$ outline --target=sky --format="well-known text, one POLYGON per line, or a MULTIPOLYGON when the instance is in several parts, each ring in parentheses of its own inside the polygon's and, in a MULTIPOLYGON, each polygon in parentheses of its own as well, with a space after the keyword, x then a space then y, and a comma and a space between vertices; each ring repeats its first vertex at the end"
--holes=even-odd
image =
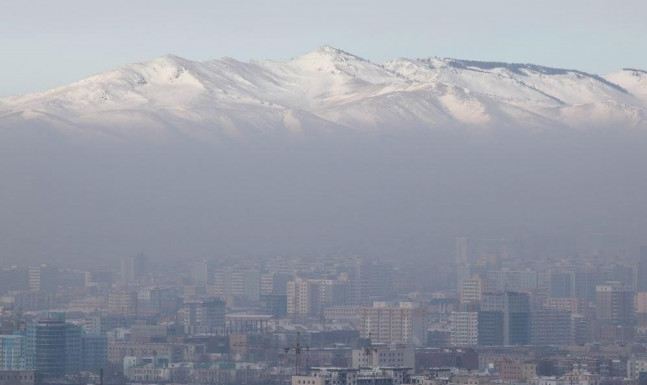
POLYGON ((264 59, 285 60, 311 51, 323 45, 331 45, 378 63, 398 57, 448 57, 479 60, 532 63, 604 74, 626 67, 647 69, 647 52, 645 48, 647 2, 632 0, 571 0, 567 1, 453 0, 344 1, 230 0, 203 1, 85 0, 1 0, 0 5, 0 97, 46 90, 125 64, 147 60, 170 53, 195 60, 207 60, 228 56, 239 60, 264 59))

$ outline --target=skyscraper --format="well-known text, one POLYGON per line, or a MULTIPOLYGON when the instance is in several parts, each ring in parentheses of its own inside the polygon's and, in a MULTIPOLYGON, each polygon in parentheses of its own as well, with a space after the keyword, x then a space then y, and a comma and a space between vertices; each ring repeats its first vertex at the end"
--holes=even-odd
POLYGON ((27 330, 27 344, 26 365, 37 370, 46 378, 61 378, 68 374, 73 374, 81 368, 82 330, 80 326, 69 324, 62 318, 47 318, 28 324, 27 330))

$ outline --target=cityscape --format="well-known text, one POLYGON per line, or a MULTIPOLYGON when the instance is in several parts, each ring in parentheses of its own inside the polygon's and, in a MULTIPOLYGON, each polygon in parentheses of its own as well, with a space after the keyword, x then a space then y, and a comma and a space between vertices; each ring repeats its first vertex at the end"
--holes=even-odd
POLYGON ((342 0, 320 1, 276 0, 22 0, 0 2, 0 385, 647 385, 647 1, 623 0, 342 0))
POLYGON ((647 246, 625 256, 612 247, 572 255, 527 239, 487 239, 459 237, 454 240, 454 252, 442 263, 380 261, 356 257, 278 258, 252 260, 220 259, 200 260, 166 269, 144 254, 124 257, 112 269, 82 269, 44 264, 37 266, 4 266, 0 272, 2 303, 1 322, 0 381, 7 384, 111 384, 134 383, 218 384, 464 384, 517 383, 544 385, 642 384, 647 378, 647 246))

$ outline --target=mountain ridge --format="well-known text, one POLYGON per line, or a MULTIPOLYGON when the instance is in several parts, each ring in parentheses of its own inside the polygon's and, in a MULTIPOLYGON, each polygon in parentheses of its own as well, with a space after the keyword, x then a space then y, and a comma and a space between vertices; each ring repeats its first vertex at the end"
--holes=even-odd
POLYGON ((41 92, 0 99, 0 127, 27 127, 36 120, 45 126, 51 121, 52 129, 64 136, 70 136, 55 126, 84 127, 90 136, 93 130, 122 137, 130 135, 123 127, 137 127, 131 134, 146 141, 145 132, 180 130, 190 137, 196 129, 212 139, 250 135, 257 131, 304 135, 310 129, 321 125, 360 132, 391 132, 407 126, 429 130, 462 127, 480 130, 526 126, 546 131, 555 126, 581 131, 613 127, 647 130, 647 71, 624 69, 602 77, 577 70, 554 68, 532 64, 495 62, 431 57, 414 59, 400 58, 377 64, 348 52, 329 46, 323 47, 287 61, 258 60, 243 62, 228 57, 205 61, 194 61, 170 54, 145 62, 130 64, 88 77, 64 86, 41 92))

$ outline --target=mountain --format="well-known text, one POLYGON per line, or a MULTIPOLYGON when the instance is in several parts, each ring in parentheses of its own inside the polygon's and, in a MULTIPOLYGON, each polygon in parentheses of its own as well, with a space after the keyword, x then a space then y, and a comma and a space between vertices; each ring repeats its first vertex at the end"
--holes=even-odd
POLYGON ((434 58, 398 59, 379 65, 338 49, 325 47, 285 62, 255 61, 244 63, 230 58, 197 62, 170 55, 142 63, 128 65, 46 92, 0 99, 0 260, 17 264, 70 261, 89 268, 114 268, 116 258, 141 252, 174 261, 218 256, 337 255, 451 261, 454 236, 556 240, 536 243, 535 252, 551 254, 553 245, 574 243, 601 256, 631 255, 647 238, 647 118, 647 72, 628 68, 602 77, 581 72, 530 65, 434 58), (629 243, 634 249, 618 249, 629 243))
POLYGON ((285 62, 263 60, 246 63, 229 58, 200 62, 169 55, 143 63, 133 64, 92 76, 72 84, 44 92, 0 99, 0 128, 4 128, 2 135, 48 135, 74 141, 122 142, 127 141, 163 142, 180 138, 209 142, 265 136, 298 137, 331 132, 392 132, 396 130, 441 130, 451 128, 486 130, 523 127, 538 131, 560 129, 582 131, 605 128, 647 129, 647 72, 639 70, 624 70, 602 77, 575 70, 557 69, 528 64, 517 64, 434 58, 418 59, 397 59, 379 65, 338 49, 327 46, 285 62))

